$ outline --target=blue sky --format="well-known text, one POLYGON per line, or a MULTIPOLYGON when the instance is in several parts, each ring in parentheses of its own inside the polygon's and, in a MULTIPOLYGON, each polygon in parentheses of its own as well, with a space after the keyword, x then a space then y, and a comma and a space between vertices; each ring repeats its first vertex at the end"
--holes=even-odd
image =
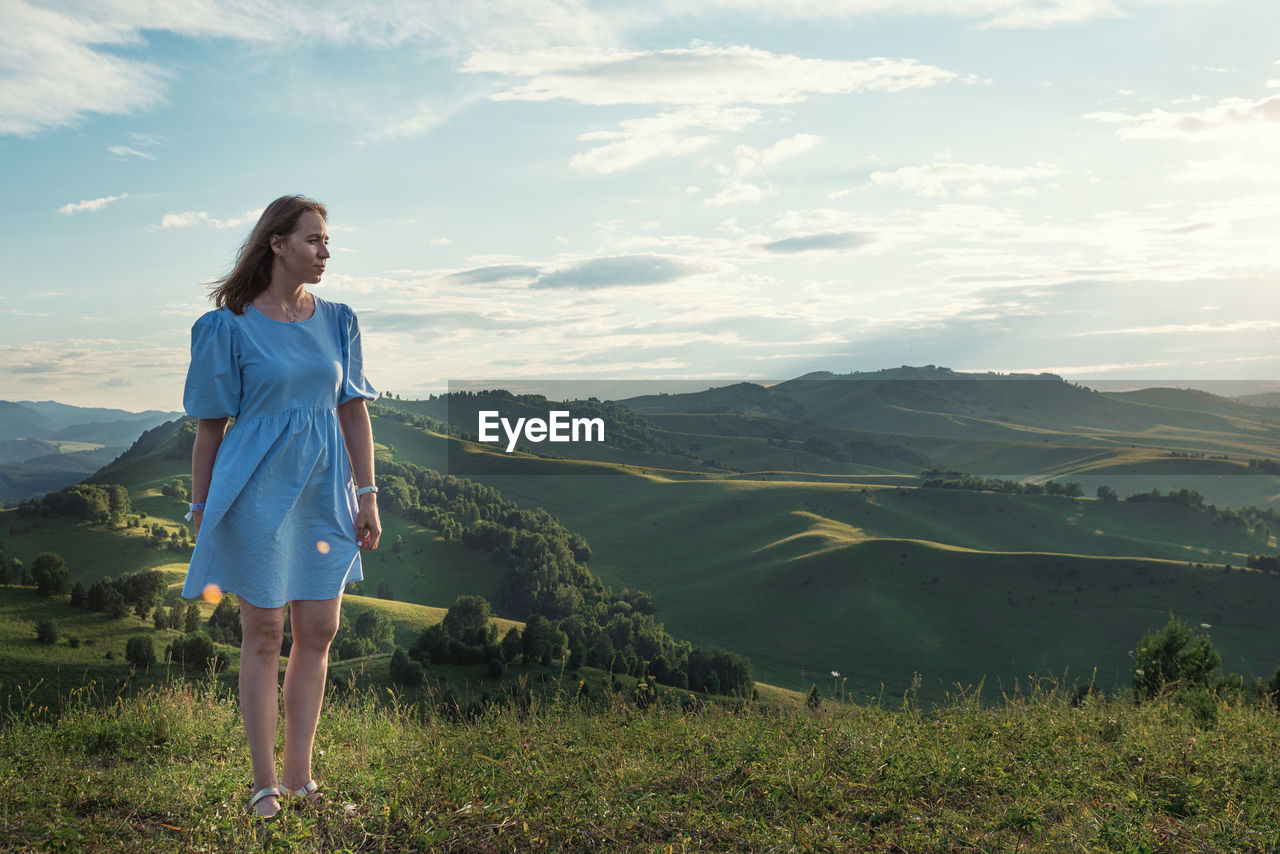
POLYGON ((416 397, 462 379, 782 379, 812 370, 871 370, 903 364, 940 364, 960 370, 1052 371, 1076 380, 1277 380, 1280 320, 1280 9, 1270 0, 724 0, 712 2, 256 2, 153 3, 113 0, 41 4, 0 0, 0 159, 4 189, 0 318, 0 399, 53 399, 80 405, 179 409, 190 325, 207 306, 204 284, 225 271, 261 207, 280 194, 302 192, 329 205, 333 258, 316 294, 351 304, 362 317, 370 375, 377 387, 416 397))

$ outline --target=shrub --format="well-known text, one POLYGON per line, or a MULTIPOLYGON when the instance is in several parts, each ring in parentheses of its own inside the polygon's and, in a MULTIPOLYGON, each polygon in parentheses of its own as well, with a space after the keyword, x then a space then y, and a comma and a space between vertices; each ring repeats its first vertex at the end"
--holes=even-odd
POLYGON ((424 668, 420 663, 411 659, 403 648, 397 647, 392 656, 390 664, 390 677, 393 683, 405 688, 416 687, 424 683, 424 668))
POLYGON ((211 669, 217 669, 220 663, 211 638, 206 633, 198 632, 185 635, 168 645, 166 649, 166 657, 184 666, 189 667, 199 672, 205 672, 211 669))
POLYGON ((40 643, 51 646, 57 643, 58 637, 58 631, 53 621, 49 619, 44 619, 37 626, 37 639, 40 643))
POLYGON ((1221 680, 1221 656, 1213 647, 1207 635, 1193 631, 1176 617, 1171 616, 1169 622, 1161 630, 1143 635, 1134 654, 1133 681, 1134 698, 1140 701, 1182 689, 1205 688, 1214 689, 1221 680))
POLYGON ((42 552, 35 557, 32 566, 32 573, 36 583, 38 594, 43 598, 49 598, 55 595, 63 595, 71 592, 71 587, 68 568, 63 558, 54 552, 42 552))
POLYGON ((148 669, 155 663, 156 659, 154 647, 150 639, 144 636, 134 636, 126 643, 125 654, 126 660, 137 669, 148 669))

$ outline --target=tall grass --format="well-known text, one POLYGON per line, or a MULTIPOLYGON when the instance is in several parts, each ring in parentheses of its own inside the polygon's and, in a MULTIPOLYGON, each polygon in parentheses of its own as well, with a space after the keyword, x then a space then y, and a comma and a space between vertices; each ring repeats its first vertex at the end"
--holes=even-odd
POLYGON ((572 699, 574 684, 544 699, 531 696, 469 716, 440 703, 409 704, 383 687, 332 696, 321 720, 315 771, 328 801, 322 811, 290 810, 264 826, 245 815, 250 766, 235 704, 213 684, 174 683, 122 701, 81 691, 54 722, 34 722, 12 713, 0 733, 0 850, 179 851, 579 851, 640 852, 739 851, 1143 851, 1268 852, 1280 847, 1280 720, 1270 707, 1221 701, 1210 718, 1165 701, 1141 705, 1090 695, 1078 706, 1052 687, 1010 696, 994 707, 966 695, 935 711, 922 711, 908 695, 899 709, 824 701, 816 712, 759 705, 708 706, 675 693, 641 711, 619 696, 589 708, 572 699))

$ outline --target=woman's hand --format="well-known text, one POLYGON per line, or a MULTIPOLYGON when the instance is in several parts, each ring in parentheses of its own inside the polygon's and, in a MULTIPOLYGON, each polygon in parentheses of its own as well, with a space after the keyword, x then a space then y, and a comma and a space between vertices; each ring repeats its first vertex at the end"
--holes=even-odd
POLYGON ((193 540, 198 540, 200 530, 203 517, 203 510, 192 511, 192 522, 194 530, 193 536, 193 540))
POLYGON ((357 542, 360 549, 365 550, 373 550, 377 548, 381 532, 381 525, 376 500, 376 493, 366 493, 358 498, 359 505, 356 520, 356 528, 357 542))

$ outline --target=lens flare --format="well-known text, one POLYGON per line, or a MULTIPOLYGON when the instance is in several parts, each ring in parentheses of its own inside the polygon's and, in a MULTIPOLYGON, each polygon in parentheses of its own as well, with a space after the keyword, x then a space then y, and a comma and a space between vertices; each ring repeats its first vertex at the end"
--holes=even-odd
POLYGON ((206 602, 215 606, 219 604, 223 596, 221 588, 217 584, 210 583, 205 586, 202 592, 202 597, 206 602))
POLYGON ((323 555, 330 553, 330 546, 328 542, 320 539, 316 544, 317 552, 323 555))

